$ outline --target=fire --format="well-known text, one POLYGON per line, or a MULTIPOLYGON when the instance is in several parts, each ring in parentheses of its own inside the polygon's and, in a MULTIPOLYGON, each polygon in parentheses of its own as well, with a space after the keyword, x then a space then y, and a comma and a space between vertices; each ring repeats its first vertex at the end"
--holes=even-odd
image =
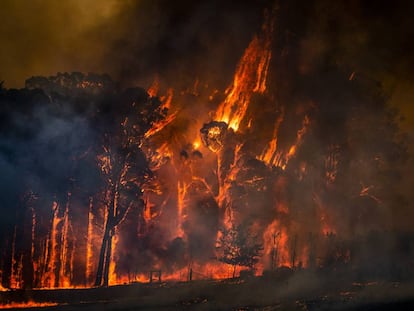
POLYGON ((48 307, 57 306, 58 304, 59 303, 51 302, 37 302, 30 300, 26 302, 15 302, 7 304, 0 304, 0 309, 14 309, 33 308, 48 307))
POLYGON ((150 130, 146 132, 145 137, 145 138, 149 138, 155 134, 159 132, 168 125, 172 122, 173 122, 176 117, 178 113, 178 111, 175 112, 169 115, 164 119, 153 126, 150 130))
POLYGON ((295 143, 290 148, 288 154, 287 152, 285 163, 287 164, 290 159, 294 156, 298 148, 302 142, 303 138, 306 133, 308 129, 310 124, 310 120, 308 116, 306 114, 302 122, 302 128, 297 131, 297 135, 295 143))
POLYGON ((89 201, 88 223, 87 236, 86 266, 85 277, 87 283, 90 283, 87 285, 92 285, 93 271, 93 254, 94 232, 94 224, 93 203, 93 198, 90 198, 89 201))
MULTIPOLYGON (((150 130, 145 133, 145 138, 149 138, 163 129, 169 124, 174 121, 179 111, 175 111, 175 112, 170 114, 165 118, 154 124, 150 130)), ((171 103, 173 99, 174 92, 172 88, 169 88, 166 96, 162 96, 160 99, 162 103, 162 109, 169 110, 171 106, 171 103)), ((159 90, 159 81, 157 77, 151 86, 147 91, 150 97, 157 97, 159 90)))
POLYGON ((116 261, 117 247, 119 240, 118 235, 116 234, 115 233, 111 241, 112 244, 111 249, 112 252, 111 257, 111 261, 109 265, 109 280, 108 285, 113 285, 122 284, 123 282, 122 278, 117 275, 116 270, 116 261))
POLYGON ((291 257, 291 251, 289 247, 289 241, 287 233, 285 228, 279 224, 279 221, 275 220, 267 227, 263 235, 264 245, 263 265, 266 266, 272 270, 278 267, 283 266, 290 267, 292 266, 291 257))
POLYGON ((159 79, 159 78, 160 77, 156 76, 152 84, 147 90, 148 95, 151 97, 156 97, 158 94, 160 86, 159 79))
POLYGON ((269 66, 271 58, 271 50, 273 27, 273 20, 268 17, 263 26, 263 31, 262 36, 255 36, 247 48, 237 67, 233 82, 225 91, 226 95, 225 99, 218 108, 216 112, 215 120, 224 122, 235 131, 238 131, 239 127, 245 116, 252 97, 254 93, 258 93, 263 94, 266 90, 266 85, 269 66))
POLYGON ((313 195, 313 199, 315 203, 318 208, 319 214, 320 216, 321 232, 323 235, 334 234, 336 233, 336 230, 331 221, 329 216, 327 212, 327 209, 323 202, 318 194, 314 193, 313 195))
MULTIPOLYGON (((31 208, 31 244, 30 254, 35 272, 39 279, 39 287, 47 288, 80 286, 74 275, 76 263, 82 256, 82 286, 114 285, 135 282, 149 282, 153 272, 162 280, 185 281, 207 279, 232 278, 234 266, 220 261, 218 253, 214 247, 221 230, 245 223, 263 246, 263 252, 257 265, 248 266, 257 276, 267 270, 276 270, 281 267, 296 269, 307 266, 316 247, 303 237, 311 231, 319 237, 338 232, 328 203, 322 192, 335 184, 341 158, 339 145, 333 144, 326 149, 319 164, 322 168, 322 182, 317 184, 307 179, 308 172, 316 168, 300 157, 305 138, 312 133, 311 114, 304 110, 294 113, 295 126, 284 126, 292 117, 288 106, 278 102, 271 116, 273 123, 263 137, 252 135, 259 121, 249 111, 255 95, 267 100, 277 98, 268 91, 268 80, 272 51, 273 19, 267 16, 261 34, 254 36, 238 63, 232 82, 223 95, 217 89, 202 96, 202 83, 197 79, 193 87, 183 94, 170 88, 160 97, 160 82, 158 76, 146 92, 153 101, 159 95, 163 109, 168 110, 166 118, 154 123, 140 142, 135 142, 136 137, 126 137, 143 151, 142 162, 148 162, 149 172, 137 172, 142 168, 137 166, 131 173, 127 161, 116 162, 114 158, 120 152, 110 144, 102 146, 103 152, 95 157, 108 186, 97 195, 87 194, 81 203, 85 209, 83 238, 74 229, 71 216, 72 193, 68 191, 65 203, 54 199, 46 241, 40 255, 36 243, 39 218, 35 209, 31 208), (106 243, 108 282, 94 283, 98 268, 97 259, 102 240, 106 243), (215 111, 210 107, 195 113, 179 100, 189 93, 196 103, 210 100, 209 104, 219 104, 215 111), (311 229, 294 218, 307 202, 317 218, 311 229), (309 191, 309 202, 289 188, 290 182, 309 191), (131 202, 122 214, 118 209, 121 203, 121 186, 131 202), (125 249, 132 241, 137 242, 133 247, 139 255, 125 249), (145 174, 146 180, 137 186, 140 173, 145 174), (121 234, 124 225, 131 230, 126 236, 121 234), (223 101, 212 103, 218 94, 223 96, 223 101), (108 221, 117 223, 105 232, 108 221), (110 175, 114 171, 118 174, 118 181, 110 175), (124 255, 133 258, 126 265, 124 255), (178 116, 183 110, 191 116, 178 116), (130 183, 137 187, 132 189, 125 187, 130 183), (141 260, 137 270, 135 260, 141 260), (130 216, 131 223, 123 223, 130 216), (289 130, 288 138, 282 137, 289 130)), ((17 250, 18 233, 16 228, 13 239, 10 288, 23 288, 23 256, 17 250)), ((361 185, 362 189, 356 195, 377 199, 371 193, 373 187, 361 185)), ((126 117, 121 126, 125 127, 129 121, 126 117)))
POLYGON ((184 235, 183 229, 182 227, 184 219, 184 213, 186 202, 186 200, 185 202, 187 192, 189 185, 182 181, 178 181, 177 188, 177 194, 178 200, 177 198, 178 209, 178 213, 177 217, 178 221, 177 226, 177 231, 176 236, 181 237, 185 236, 184 235))
POLYGON ((201 145, 201 143, 199 139, 198 139, 194 141, 193 144, 193 148, 195 149, 199 149, 201 145))
POLYGON ((303 138, 307 131, 310 124, 310 119, 306 114, 302 122, 302 127, 297 131, 296 140, 288 149, 287 153, 283 154, 282 150, 278 150, 277 142, 278 140, 278 130, 283 119, 283 112, 277 119, 274 132, 273 137, 269 143, 268 147, 264 150, 259 159, 272 166, 277 166, 283 169, 285 169, 290 159, 295 156, 298 148, 302 142, 303 138))
POLYGON ((274 128, 273 136, 268 146, 263 152, 259 158, 261 160, 265 162, 266 164, 276 166, 280 166, 279 160, 280 162, 281 155, 277 148, 278 134, 279 128, 284 118, 284 110, 282 110, 279 116, 276 121, 274 128))

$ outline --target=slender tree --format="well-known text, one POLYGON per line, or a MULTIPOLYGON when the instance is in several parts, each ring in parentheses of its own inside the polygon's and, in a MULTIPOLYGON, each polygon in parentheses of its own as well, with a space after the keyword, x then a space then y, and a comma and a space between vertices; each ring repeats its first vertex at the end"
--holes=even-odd
POLYGON ((220 235, 217 242, 217 259, 222 262, 229 264, 233 266, 233 278, 235 277, 236 267, 239 266, 244 266, 253 269, 258 260, 263 248, 262 244, 259 242, 258 237, 252 234, 245 225, 240 225, 236 226, 234 224, 231 228, 225 228, 220 230, 220 235))
POLYGON ((109 268, 111 260, 112 240, 117 227, 125 218, 131 208, 142 205, 142 186, 151 176, 151 172, 148 166, 148 162, 141 148, 142 141, 146 132, 158 121, 162 119, 166 113, 158 99, 149 97, 144 89, 128 89, 121 96, 121 104, 116 106, 112 103, 100 118, 103 124, 101 153, 97 157, 102 174, 104 187, 103 193, 104 197, 105 218, 103 234, 96 277, 95 286, 107 286, 109 282, 109 268))

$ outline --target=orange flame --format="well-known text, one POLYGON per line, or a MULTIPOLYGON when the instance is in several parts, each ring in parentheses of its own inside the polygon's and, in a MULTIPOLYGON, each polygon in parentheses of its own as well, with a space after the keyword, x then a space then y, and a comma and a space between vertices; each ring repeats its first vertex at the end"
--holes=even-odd
POLYGON ((86 276, 86 282, 90 282, 91 285, 92 283, 93 257, 93 239, 94 235, 93 224, 94 219, 93 210, 93 200, 94 199, 90 198, 89 210, 88 215, 88 221, 87 236, 86 267, 85 278, 86 276))
POLYGON ((291 267, 291 259, 289 245, 289 240, 286 228, 281 225, 278 220, 274 220, 266 229, 263 235, 264 247, 264 251, 262 259, 263 265, 271 268, 272 269, 283 266, 291 267))
POLYGON ((226 90, 227 97, 218 108, 216 113, 215 120, 226 122, 231 129, 238 131, 240 124, 244 118, 248 108, 251 98, 254 93, 264 93, 266 89, 267 76, 271 57, 271 47, 273 27, 273 21, 267 19, 263 25, 263 33, 261 37, 255 36, 246 49, 244 54, 237 67, 233 82, 226 90))
POLYGON ((156 76, 152 84, 147 90, 148 95, 151 97, 156 97, 159 91, 159 78, 160 77, 156 76))
POLYGON ((272 139, 269 143, 268 147, 267 147, 259 158, 261 160, 265 162, 266 164, 271 165, 277 165, 280 160, 280 155, 277 150, 278 133, 279 129, 280 126, 284 118, 284 110, 282 110, 282 112, 277 119, 275 125, 272 139))
POLYGON ((6 309, 25 308, 31 308, 44 307, 57 306, 58 304, 59 303, 51 302, 37 302, 30 300, 26 302, 14 302, 7 304, 0 304, 0 309, 6 309))
POLYGON ((277 149, 278 130, 283 119, 283 112, 277 119, 274 131, 273 136, 268 146, 258 158, 263 161, 268 165, 275 166, 285 169, 289 161, 296 154, 298 147, 302 144, 303 137, 306 133, 310 124, 310 120, 306 114, 302 122, 302 126, 297 132, 296 139, 294 143, 290 147, 287 153, 284 156, 282 152, 277 149))

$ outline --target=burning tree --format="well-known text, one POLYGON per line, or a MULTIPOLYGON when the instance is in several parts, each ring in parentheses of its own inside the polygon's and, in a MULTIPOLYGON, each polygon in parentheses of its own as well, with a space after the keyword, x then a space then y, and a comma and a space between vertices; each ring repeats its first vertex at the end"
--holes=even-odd
MULTIPOLYGON (((172 113, 168 117, 160 101, 139 88, 122 91, 106 76, 76 73, 28 79, 24 90, 6 90, 0 85, 0 170, 5 181, 0 190, 6 198, 0 205, 4 210, 0 231, 8 239, 0 239, 0 251, 8 250, 0 267, 4 279, 18 280, 23 273, 29 288, 33 275, 39 275, 33 286, 63 287, 83 284, 101 286, 124 282, 133 264, 139 281, 148 267, 166 270, 169 277, 179 278, 189 257, 205 274, 210 268, 216 278, 225 277, 227 265, 246 267, 293 267, 301 261, 305 267, 314 266, 317 257, 325 256, 324 266, 355 259, 363 250, 349 252, 348 241, 360 239, 369 231, 394 228, 405 208, 403 193, 399 188, 406 150, 396 122, 397 115, 390 110, 381 88, 359 73, 348 75, 356 68, 339 67, 337 62, 318 62, 304 67, 302 58, 309 50, 284 39, 283 17, 274 28, 275 16, 267 13, 260 31, 252 38, 235 70, 234 79, 224 91, 224 86, 211 84, 208 76, 197 79, 193 89, 180 90, 181 81, 168 81, 168 76, 162 77, 171 89, 159 91, 156 82, 148 91, 151 95, 159 94, 172 113), (13 219, 5 221, 10 209, 20 205, 22 211, 13 219), (36 199, 19 201, 20 194, 30 191, 36 194, 36 199), (209 262, 216 243, 218 262, 209 262), (116 265, 116 280, 111 269, 116 265), (146 184, 155 174, 154 183, 146 184), (306 243, 311 234, 313 243, 306 243), (145 204, 141 199, 144 188, 145 204)), ((21 287, 21 282, 9 282, 13 288, 21 287)))
POLYGON ((106 116, 116 118, 110 123, 104 116, 103 120, 105 129, 102 133, 102 153, 98 155, 98 161, 104 181, 103 199, 105 210, 104 230, 95 283, 96 286, 107 286, 109 281, 109 268, 111 260, 112 244, 112 238, 116 232, 117 226, 122 223, 130 209, 134 207, 143 207, 142 194, 142 187, 152 176, 147 160, 141 148, 145 133, 151 128, 154 123, 162 119, 166 115, 166 110, 162 108, 161 102, 156 98, 149 97, 145 90, 137 88, 124 91, 120 108, 111 106, 106 116), (113 125, 107 128, 107 124, 113 125))
POLYGON ((263 249, 263 245, 258 241, 258 237, 252 234, 245 225, 233 225, 229 228, 224 228, 220 230, 217 245, 218 254, 217 259, 220 261, 233 266, 233 278, 235 277, 236 267, 239 266, 244 266, 253 269, 255 265, 259 260, 259 258, 263 249))

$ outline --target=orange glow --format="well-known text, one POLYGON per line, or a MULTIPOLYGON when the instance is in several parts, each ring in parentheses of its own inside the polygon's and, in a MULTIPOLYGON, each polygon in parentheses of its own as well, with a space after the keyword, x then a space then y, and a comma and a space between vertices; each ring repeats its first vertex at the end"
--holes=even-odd
POLYGON ((172 114, 168 115, 165 119, 163 119, 155 124, 153 126, 150 130, 145 133, 144 137, 147 138, 151 137, 152 136, 160 131, 169 124, 175 119, 178 113, 178 111, 177 111, 172 114))
POLYGON ((291 255, 289 245, 289 240, 288 235, 286 229, 280 224, 278 220, 274 220, 266 229, 263 235, 264 246, 264 250, 262 259, 262 263, 264 267, 268 267, 272 269, 283 266, 291 267, 291 255))
POLYGON ((335 234, 336 230, 331 221, 329 216, 327 212, 327 208, 323 203, 319 196, 315 193, 313 195, 313 200, 318 208, 319 215, 320 219, 320 232, 324 235, 331 234, 335 234))
MULTIPOLYGON (((139 146, 144 154, 143 165, 148 161, 150 171, 141 182, 140 168, 131 165, 137 172, 128 172, 128 164, 115 163, 117 151, 114 145, 103 146, 103 152, 96 159, 109 184, 115 184, 111 201, 109 190, 102 190, 88 199, 83 196, 83 227, 81 233, 76 233, 70 222, 77 210, 70 208, 70 192, 65 206, 54 200, 46 241, 39 252, 35 244, 37 221, 43 221, 32 208, 31 231, 31 256, 40 288, 55 288, 92 287, 98 270, 99 248, 110 232, 109 286, 136 282, 150 282, 149 269, 162 271, 161 281, 184 281, 195 280, 232 278, 234 267, 214 259, 214 235, 219 236, 221 227, 229 228, 259 216, 261 218, 249 228, 264 248, 254 272, 257 276, 265 271, 286 267, 295 268, 307 266, 313 245, 302 242, 308 230, 323 235, 336 232, 333 215, 323 196, 315 192, 310 203, 309 195, 321 185, 334 183, 340 158, 338 145, 329 146, 323 161, 322 183, 317 183, 306 175, 313 176, 314 164, 301 158, 301 146, 312 122, 303 110, 292 110, 277 104, 277 111, 272 112, 272 127, 262 136, 253 132, 264 128, 249 110, 249 105, 257 105, 251 100, 257 97, 260 104, 266 100, 274 101, 278 94, 267 93, 268 74, 272 53, 273 20, 268 17, 263 26, 263 33, 255 36, 247 47, 236 68, 233 80, 223 95, 217 90, 203 90, 203 82, 198 80, 182 94, 178 90, 177 97, 192 94, 193 103, 179 102, 170 87, 165 95, 160 96, 160 82, 157 76, 147 91, 150 97, 159 97, 163 108, 170 109, 165 119, 154 124, 144 135, 145 140, 139 146), (105 225, 112 219, 127 217, 121 214, 126 195, 131 198, 131 217, 123 224, 119 222, 106 232, 105 225), (314 218, 302 225, 295 221, 302 211, 300 205, 308 204, 314 218), (209 239, 205 244, 206 252, 199 254, 192 250, 193 245, 204 238, 209 239), (196 106, 207 99, 221 100, 200 109, 196 106), (200 131, 200 125, 213 120, 228 123, 211 122, 206 131, 200 131), (296 197, 302 184, 306 187, 303 200, 296 197), (125 186, 130 182, 135 186, 125 194, 119 185, 125 186), (74 265, 81 261, 80 272, 73 276, 74 265), (110 176, 115 171, 121 177, 114 182, 110 176), (113 203, 113 210, 108 208, 106 201, 113 203), (211 106, 220 103, 215 111, 211 111, 211 106), (295 125, 285 124, 293 118, 295 125), (209 147, 208 138, 215 142, 209 147), (121 233, 131 234, 127 239, 121 233), (75 251, 81 253, 75 260, 75 251), (290 188, 292 178, 296 183, 290 188), (316 226, 310 230, 309 223, 316 226), (298 245, 298 235, 302 244, 298 245), (132 241, 140 241, 134 245, 132 241)), ((19 236, 15 229, 12 247, 10 288, 23 288, 23 256, 16 240, 19 236)), ((360 196, 371 196, 371 186, 361 185, 360 196)), ((126 119, 121 125, 128 124, 126 119)), ((303 212, 306 217, 311 213, 303 212)))
POLYGON ((70 262, 70 258, 68 258, 68 253, 69 249, 68 240, 69 220, 68 216, 69 206, 69 199, 72 194, 68 193, 68 200, 66 205, 65 212, 63 218, 63 226, 61 236, 61 250, 60 257, 59 282, 60 282, 59 286, 68 287, 71 285, 70 275, 70 271, 67 271, 69 262, 69 269, 71 265, 70 262))
POLYGON ((267 76, 271 57, 271 49, 273 26, 273 21, 267 19, 263 25, 263 32, 262 36, 255 36, 246 49, 242 58, 237 67, 233 82, 225 91, 227 96, 218 108, 216 112, 215 120, 226 122, 231 129, 237 131, 246 114, 251 98, 254 93, 264 93, 266 89, 267 76))
POLYGON ((305 115, 305 116, 302 122, 302 128, 297 131, 297 135, 295 143, 291 146, 287 155, 286 156, 286 161, 285 159, 286 165, 288 162, 295 154, 299 145, 302 143, 303 137, 307 131, 310 124, 310 120, 308 116, 305 115))
POLYGON ((276 121, 273 133, 273 136, 268 146, 263 152, 259 159, 265 162, 266 164, 276 166, 278 163, 280 159, 280 153, 278 153, 277 148, 278 134, 279 128, 284 118, 284 111, 283 109, 276 121))
POLYGON ((115 233, 111 240, 112 245, 111 248, 111 259, 109 267, 109 278, 108 285, 113 285, 122 284, 122 281, 120 276, 118 279, 118 276, 116 272, 116 263, 117 245, 119 241, 118 237, 115 233))
POLYGON ((290 146, 286 154, 283 155, 282 151, 278 150, 277 142, 278 140, 278 130, 283 119, 283 111, 278 118, 276 122, 274 131, 273 136, 268 146, 258 158, 263 161, 268 165, 273 166, 277 166, 283 169, 285 169, 290 159, 295 156, 298 148, 301 144, 310 124, 310 119, 306 115, 302 122, 302 126, 297 132, 296 139, 294 143, 290 146))
POLYGON ((182 226, 184 222, 184 217, 185 217, 184 213, 186 202, 186 197, 188 186, 184 181, 178 181, 177 188, 177 195, 178 213, 177 217, 178 217, 177 229, 176 236, 178 237, 182 237, 184 236, 184 232, 182 226))
POLYGON ((58 304, 59 303, 49 302, 35 302, 30 300, 26 302, 15 302, 7 304, 0 304, 0 309, 5 309, 24 308, 31 308, 46 307, 57 306, 58 304))
POLYGON ((159 91, 159 80, 158 76, 156 76, 152 84, 147 90, 148 95, 151 97, 156 97, 159 91))
POLYGON ((200 139, 199 138, 193 142, 193 148, 195 149, 199 149, 199 148, 201 145, 200 139))
POLYGON ((94 235, 93 224, 94 220, 93 209, 93 200, 91 197, 89 202, 88 223, 87 235, 86 258, 86 269, 85 274, 86 282, 90 285, 92 285, 93 271, 93 241, 94 235))
POLYGON ((56 263, 58 259, 57 249, 58 245, 57 241, 58 231, 58 224, 60 223, 60 219, 58 215, 58 203, 53 201, 53 205, 52 209, 53 211, 52 226, 50 234, 50 240, 51 244, 50 249, 50 263, 48 269, 48 273, 46 274, 45 283, 41 286, 48 287, 55 287, 56 281, 55 283, 56 275, 56 263))

